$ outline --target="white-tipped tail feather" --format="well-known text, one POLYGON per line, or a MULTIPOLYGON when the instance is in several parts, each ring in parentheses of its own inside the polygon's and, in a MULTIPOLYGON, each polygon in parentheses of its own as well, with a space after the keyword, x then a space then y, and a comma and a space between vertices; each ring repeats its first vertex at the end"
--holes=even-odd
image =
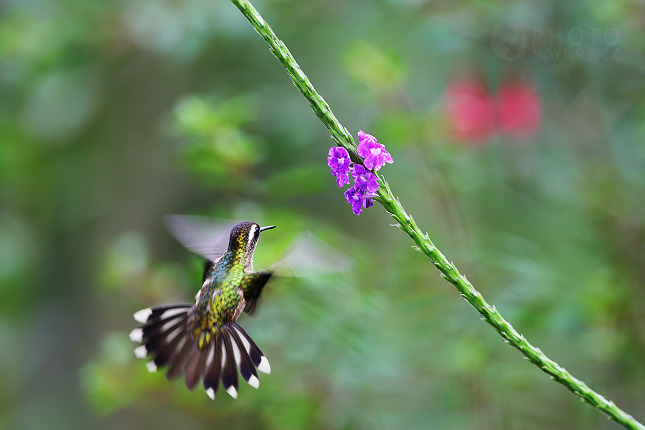
POLYGON ((237 399, 238 395, 237 388, 236 390, 235 386, 230 386, 230 387, 226 389, 227 393, 232 397, 235 399, 237 399))
POLYGON ((257 367, 258 370, 266 374, 270 374, 271 372, 271 368, 268 360, 266 356, 262 356, 261 360, 258 366, 257 367))
POLYGON ((145 345, 141 345, 136 348, 135 347, 134 353, 137 358, 146 358, 147 356, 147 349, 145 345))
POLYGON ((214 400, 220 382, 230 397, 238 398, 238 374, 250 385, 257 389, 259 385, 258 371, 268 374, 272 371, 268 360, 247 333, 235 322, 228 323, 213 331, 211 336, 200 337, 201 325, 196 319, 192 305, 174 305, 143 309, 134 314, 135 319, 144 325, 129 332, 129 336, 132 341, 142 343, 133 351, 138 358, 148 358, 146 365, 149 372, 155 372, 161 367, 167 366, 166 377, 170 379, 185 373, 186 385, 192 391, 199 381, 203 379, 205 393, 214 400))
POLYGON ((251 375, 251 376, 248 381, 249 385, 257 389, 259 388, 259 380, 255 375, 251 375))
POLYGON ((214 392, 213 388, 209 388, 205 390, 206 394, 213 400, 215 399, 215 390, 214 392))
POLYGON ((143 335, 143 331, 141 328, 137 328, 133 330, 132 330, 129 335, 131 341, 140 343, 141 342, 142 342, 143 335))
POLYGON ((152 309, 148 308, 138 311, 133 315, 135 320, 140 323, 144 324, 147 322, 148 318, 152 313, 152 309))

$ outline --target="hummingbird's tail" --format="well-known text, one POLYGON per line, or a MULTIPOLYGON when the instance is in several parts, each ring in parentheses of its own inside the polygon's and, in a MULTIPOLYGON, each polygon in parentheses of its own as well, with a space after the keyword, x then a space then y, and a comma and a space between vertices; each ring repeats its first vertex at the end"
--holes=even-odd
POLYGON ((218 328, 205 328, 194 314, 194 305, 183 304, 143 309, 134 314, 134 319, 144 325, 130 332, 130 339, 142 344, 135 349, 135 355, 140 358, 153 357, 146 365, 151 373, 163 366, 167 366, 166 376, 168 380, 185 372, 185 381, 188 389, 192 391, 202 377, 206 393, 214 399, 220 380, 225 389, 232 397, 237 398, 238 380, 238 369, 243 378, 253 387, 259 388, 259 381, 256 369, 267 374, 271 371, 268 360, 243 328, 233 321, 218 328))

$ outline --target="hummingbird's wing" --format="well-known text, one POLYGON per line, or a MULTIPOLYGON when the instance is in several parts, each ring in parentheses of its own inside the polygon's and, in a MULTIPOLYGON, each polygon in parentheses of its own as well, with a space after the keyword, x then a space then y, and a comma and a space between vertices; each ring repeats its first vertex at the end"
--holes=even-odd
POLYGON ((350 258, 317 237, 312 233, 308 231, 300 234, 288 245, 276 262, 267 269, 246 275, 243 287, 244 297, 246 304, 244 311, 251 314, 255 309, 260 296, 264 288, 272 277, 310 277, 343 272, 349 269, 352 263, 350 258))
POLYGON ((227 250, 230 232, 237 222, 229 220, 222 220, 207 217, 188 215, 166 215, 164 219, 167 227, 174 237, 185 247, 191 251, 206 258, 210 261, 215 261, 227 250))
POLYGON ((277 276, 293 276, 302 277, 319 276, 329 274, 345 272, 352 266, 352 259, 337 249, 331 246, 316 236, 309 230, 298 235, 287 247, 276 261, 269 269, 277 276))
MULTIPOLYGON (((350 258, 317 237, 312 233, 308 231, 299 234, 287 247, 281 255, 269 269, 277 276, 313 276, 343 272, 349 269, 352 264, 350 258)), ((206 258, 214 263, 227 249, 231 230, 238 222, 207 217, 188 215, 167 215, 164 219, 169 230, 176 239, 185 247, 191 251, 206 258)))
POLYGON ((242 287, 246 303, 244 311, 249 314, 254 311, 263 288, 264 288, 274 272, 270 270, 264 270, 252 274, 246 275, 242 287))

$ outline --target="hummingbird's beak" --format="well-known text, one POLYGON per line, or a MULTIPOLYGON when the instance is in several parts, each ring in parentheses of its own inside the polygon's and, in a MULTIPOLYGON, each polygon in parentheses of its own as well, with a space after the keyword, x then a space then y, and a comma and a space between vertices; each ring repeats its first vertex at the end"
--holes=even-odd
POLYGON ((275 228, 277 226, 264 226, 266 227, 261 227, 260 230, 261 233, 262 231, 275 228))

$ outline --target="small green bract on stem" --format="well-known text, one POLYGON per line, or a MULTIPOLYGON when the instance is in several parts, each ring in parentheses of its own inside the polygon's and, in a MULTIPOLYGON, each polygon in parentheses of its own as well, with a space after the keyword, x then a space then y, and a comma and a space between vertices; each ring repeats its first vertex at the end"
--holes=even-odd
POLYGON ((350 163, 350 157, 346 149, 342 147, 331 147, 328 156, 328 164, 336 178, 339 187, 349 183, 349 173, 351 172, 355 184, 344 193, 345 197, 352 206, 352 210, 355 215, 360 215, 363 208, 367 208, 373 205, 371 198, 376 196, 379 186, 377 179, 374 173, 387 163, 393 163, 392 157, 382 144, 378 143, 374 136, 358 131, 359 144, 357 150, 360 156, 364 158, 363 165, 350 163))

